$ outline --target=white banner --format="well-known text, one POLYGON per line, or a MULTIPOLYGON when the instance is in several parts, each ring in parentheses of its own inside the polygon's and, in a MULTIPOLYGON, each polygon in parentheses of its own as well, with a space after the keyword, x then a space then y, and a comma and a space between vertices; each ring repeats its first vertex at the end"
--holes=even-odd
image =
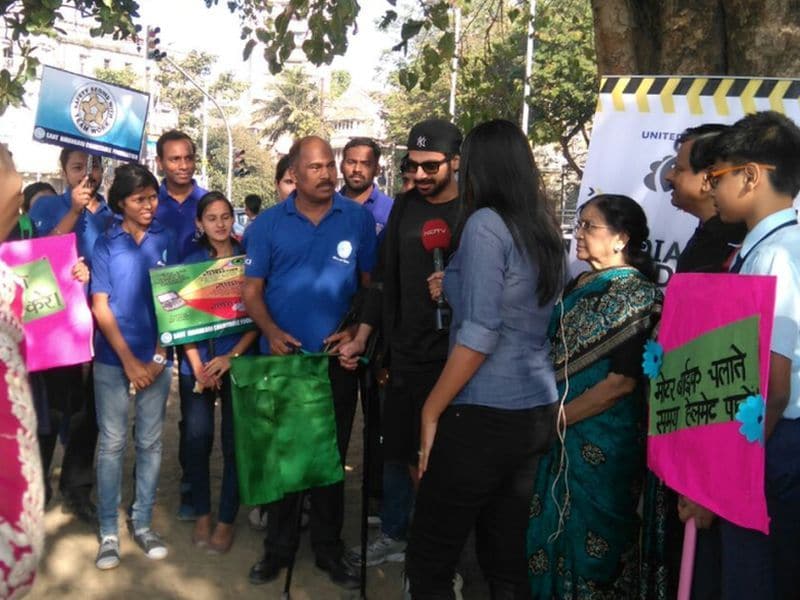
POLYGON ((665 286, 674 271, 677 258, 699 223, 696 218, 673 207, 670 202, 671 189, 665 178, 675 159, 675 140, 687 128, 706 123, 732 123, 749 113, 764 110, 776 110, 800 123, 800 80, 778 79, 693 77, 665 77, 607 77, 602 79, 590 146, 578 199, 578 206, 599 193, 615 193, 629 196, 642 204, 647 215, 650 231, 649 252, 659 264, 659 283, 665 286))

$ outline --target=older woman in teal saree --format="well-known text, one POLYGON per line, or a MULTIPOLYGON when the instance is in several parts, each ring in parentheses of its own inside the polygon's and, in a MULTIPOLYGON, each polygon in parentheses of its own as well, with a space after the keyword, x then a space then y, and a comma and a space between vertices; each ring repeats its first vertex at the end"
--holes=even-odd
POLYGON ((551 324, 551 345, 559 392, 564 399, 564 416, 567 426, 564 438, 540 463, 531 508, 528 535, 528 563, 533 599, 621 599, 637 597, 638 589, 638 544, 640 521, 636 512, 645 471, 644 394, 641 367, 643 346, 660 313, 661 295, 654 282, 654 266, 642 248, 648 234, 646 218, 639 204, 624 196, 602 195, 582 206, 576 230, 577 256, 592 265, 592 271, 582 274, 565 288, 563 301, 556 307, 551 324))

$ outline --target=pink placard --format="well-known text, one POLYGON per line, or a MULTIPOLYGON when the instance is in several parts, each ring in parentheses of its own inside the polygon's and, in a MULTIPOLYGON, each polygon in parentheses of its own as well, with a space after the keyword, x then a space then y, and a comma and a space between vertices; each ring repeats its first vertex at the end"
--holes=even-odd
MULTIPOLYGON (((765 450, 759 442, 751 443, 739 431, 741 423, 735 421, 680 430, 662 435, 648 436, 648 465, 668 486, 735 524, 768 533, 769 524, 764 488, 765 450)), ((658 340, 666 353, 712 330, 748 317, 759 315, 759 355, 760 395, 766 399, 768 390, 770 345, 774 315, 776 278, 769 276, 723 274, 675 274, 667 287, 658 340)))
POLYGON ((46 237, 0 244, 0 259, 12 268, 44 258, 48 259, 64 302, 63 310, 24 323, 27 369, 32 372, 60 366, 74 365, 90 361, 93 355, 92 337, 93 323, 83 285, 73 279, 71 271, 77 259, 75 234, 71 233, 66 235, 46 237))

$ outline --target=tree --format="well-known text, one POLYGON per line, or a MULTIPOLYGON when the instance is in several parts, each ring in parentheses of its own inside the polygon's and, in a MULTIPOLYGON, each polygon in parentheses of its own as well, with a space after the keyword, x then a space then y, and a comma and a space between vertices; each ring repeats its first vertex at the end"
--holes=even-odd
MULTIPOLYGON (((165 62, 161 62, 155 79, 160 89, 156 102, 166 102, 178 111, 178 127, 196 139, 201 135, 203 94, 180 73, 165 62)), ((246 84, 235 80, 233 72, 224 72, 206 89, 224 108, 232 106, 246 89, 246 84)), ((183 59, 175 62, 202 85, 207 78, 211 65, 217 60, 213 55, 203 52, 192 51, 183 59)), ((209 106, 209 119, 217 119, 216 108, 209 106)))
MULTIPOLYGON (((258 143, 258 136, 246 128, 238 126, 232 130, 235 149, 245 151, 245 160, 249 173, 241 177, 233 177, 233 196, 230 200, 237 206, 243 206, 244 197, 248 194, 253 193, 260 195, 267 206, 276 203, 274 180, 274 161, 269 152, 258 143)), ((223 127, 217 127, 209 130, 208 145, 208 159, 209 189, 225 190, 227 178, 227 135, 223 127)))
POLYGON ((136 88, 139 81, 139 75, 129 66, 125 66, 123 69, 97 68, 94 74, 96 78, 107 83, 132 88, 136 88))
POLYGON ((274 143, 285 134, 295 138, 313 134, 326 137, 330 128, 321 116, 322 106, 319 92, 314 82, 302 69, 294 68, 287 70, 277 77, 270 91, 271 98, 255 101, 258 107, 252 114, 252 124, 260 130, 262 139, 274 143))
POLYGON ((800 43, 800 6, 795 0, 698 0, 694 2, 660 2, 656 0, 592 0, 599 71, 604 75, 624 74, 751 75, 770 77, 795 77, 800 70, 800 55, 795 51, 800 43))
POLYGON ((0 116, 4 113, 8 106, 22 106, 24 102, 25 85, 35 77, 40 63, 34 54, 35 48, 31 36, 43 35, 54 38, 60 31, 57 24, 63 18, 61 10, 72 8, 94 21, 96 25, 89 30, 93 37, 110 36, 116 39, 123 39, 136 35, 140 28, 132 20, 138 16, 138 3, 134 0, 71 0, 62 2, 58 0, 7 0, 0 3, 0 12, 11 35, 10 44, 13 49, 13 53, 21 58, 17 71, 13 73, 7 68, 0 69, 0 116))

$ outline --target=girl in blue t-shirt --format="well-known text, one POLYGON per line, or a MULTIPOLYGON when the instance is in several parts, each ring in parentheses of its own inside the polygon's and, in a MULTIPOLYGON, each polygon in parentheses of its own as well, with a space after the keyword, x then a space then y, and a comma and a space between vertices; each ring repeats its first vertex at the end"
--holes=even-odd
POLYGON ((97 485, 100 545, 95 564, 100 569, 111 569, 119 564, 118 510, 128 430, 129 391, 132 387, 135 406, 136 488, 131 517, 133 539, 150 559, 163 559, 168 551, 160 537, 150 527, 160 469, 162 448, 161 437, 171 373, 168 353, 159 343, 149 275, 149 269, 166 266, 176 254, 174 239, 154 218, 158 200, 158 182, 149 170, 138 164, 126 164, 117 168, 109 194, 109 206, 119 216, 104 234, 99 236, 94 246, 91 285, 92 308, 98 327, 95 338, 94 383, 98 430, 97 485))
MULTIPOLYGON (((185 360, 181 363, 180 376, 181 395, 188 399, 184 420, 188 475, 191 487, 195 513, 197 518, 192 538, 194 544, 215 553, 223 553, 229 550, 233 541, 233 526, 239 506, 238 486, 234 450, 231 386, 229 373, 230 359, 246 352, 257 338, 257 331, 233 334, 185 346, 185 360), (221 402, 221 432, 224 466, 217 525, 212 534, 210 495, 209 462, 214 436, 214 413, 215 399, 219 395, 221 402)), ((212 191, 201 197, 197 209, 197 225, 201 233, 196 249, 185 257, 184 263, 199 262, 242 254, 241 246, 232 236, 234 213, 232 205, 222 193, 212 191)))

